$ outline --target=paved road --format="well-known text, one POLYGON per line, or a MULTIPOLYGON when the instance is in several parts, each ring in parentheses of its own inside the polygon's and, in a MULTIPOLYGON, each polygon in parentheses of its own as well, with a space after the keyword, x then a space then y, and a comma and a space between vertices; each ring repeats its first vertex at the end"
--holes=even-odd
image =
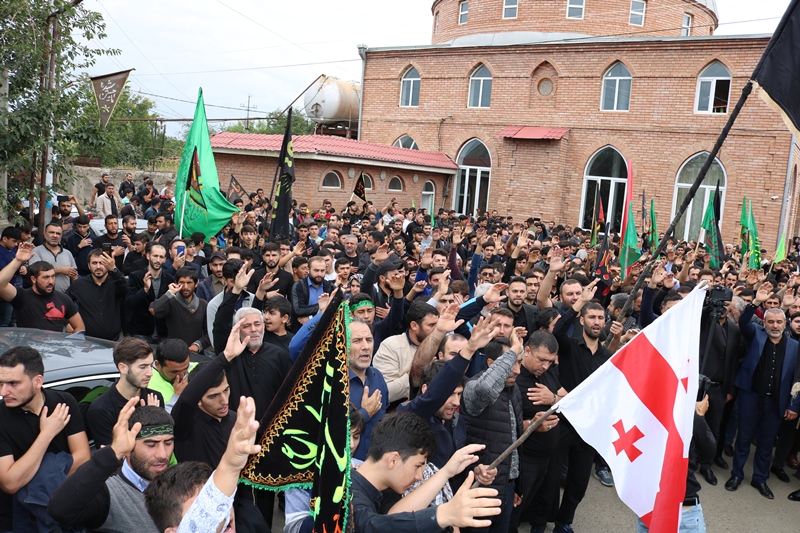
MULTIPOLYGON (((715 466, 714 471, 720 481, 716 487, 709 486, 701 477, 702 489, 700 495, 708 532, 713 533, 800 533, 800 502, 792 502, 786 499, 789 493, 800 488, 800 480, 792 476, 790 471, 791 481, 788 485, 772 477, 767 481, 776 498, 771 501, 764 498, 750 484, 748 476, 737 491, 732 493, 724 490, 724 484, 730 475, 730 470, 723 470, 715 466)), ((573 527, 577 533, 636 533, 636 517, 619 499, 615 490, 602 485, 592 477, 585 497, 578 509, 573 527)), ((284 516, 276 504, 273 529, 276 533, 283 532, 284 516)), ((750 462, 745 469, 746 477, 752 473, 752 465, 750 462)), ((520 533, 529 533, 528 525, 520 528, 520 533)), ((552 523, 546 531, 551 531, 552 523)))

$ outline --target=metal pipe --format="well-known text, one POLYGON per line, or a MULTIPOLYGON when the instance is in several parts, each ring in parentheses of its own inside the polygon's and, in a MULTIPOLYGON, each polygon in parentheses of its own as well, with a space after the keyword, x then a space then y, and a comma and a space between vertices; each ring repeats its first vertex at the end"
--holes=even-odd
POLYGON ((358 53, 362 60, 362 65, 361 84, 359 94, 359 124, 357 140, 361 141, 361 132, 363 124, 363 105, 364 85, 365 79, 366 57, 367 45, 363 44, 358 45, 358 53))
POLYGON ((794 153, 795 137, 793 133, 791 139, 788 162, 782 200, 777 239, 776 246, 776 250, 780 243, 781 237, 788 234, 788 228, 783 227, 789 223, 787 210, 791 204, 793 192, 789 190, 790 182, 792 178, 792 169, 794 162, 794 153))

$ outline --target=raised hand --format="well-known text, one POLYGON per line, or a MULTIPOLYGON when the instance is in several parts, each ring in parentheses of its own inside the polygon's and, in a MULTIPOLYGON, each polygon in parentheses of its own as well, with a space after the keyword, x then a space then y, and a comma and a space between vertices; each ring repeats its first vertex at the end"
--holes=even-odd
POLYGON ((243 323, 247 318, 245 315, 238 323, 234 325, 230 333, 225 347, 223 353, 226 358, 231 361, 242 353, 247 346, 250 339, 250 335, 240 339, 240 330, 243 323))
POLYGON ((152 276, 149 270, 147 271, 146 271, 143 277, 143 288, 145 292, 149 292, 151 288, 152 284, 152 276))
POLYGON ((489 289, 483 296, 484 300, 487 304, 500 302, 506 299, 507 295, 502 294, 508 287, 508 285, 504 283, 498 283, 493 285, 489 289))
POLYGON ((549 270, 555 273, 563 270, 566 265, 566 261, 564 259, 564 252, 560 247, 556 246, 557 247, 552 248, 549 255, 550 260, 549 265, 549 270))
POLYGON ((115 453, 118 460, 121 460, 128 456, 133 449, 135 445, 138 434, 141 429, 142 425, 138 422, 129 428, 129 420, 136 408, 138 396, 130 398, 120 412, 117 421, 112 430, 112 442, 110 446, 115 453))
POLYGON ((432 263, 432 250, 430 247, 424 251, 421 255, 420 262, 420 268, 427 269, 431 267, 432 263))
POLYGON ((235 425, 231 431, 226 449, 221 459, 228 467, 239 472, 245 466, 250 455, 259 453, 262 447, 255 443, 256 435, 259 425, 255 418, 255 404, 253 398, 241 396, 239 403, 235 425))
POLYGON ((246 265, 242 265, 242 266, 237 273, 235 278, 233 291, 237 294, 239 293, 247 287, 253 274, 256 271, 253 269, 247 270, 246 265))
POLYGON ((758 306, 765 302, 772 295, 773 285, 769 282, 764 282, 759 288, 754 298, 753 303, 758 306))
POLYGON ((517 328, 513 328, 510 337, 511 344, 510 349, 517 353, 517 354, 521 354, 523 350, 523 344, 521 339, 518 333, 517 328))
POLYGON ((169 284, 168 290, 171 294, 176 295, 180 292, 181 286, 179 283, 173 283, 169 284))
POLYGON ((485 347, 488 343, 498 335, 499 330, 495 325, 491 318, 487 318, 481 317, 478 322, 473 328, 465 351, 472 354, 480 349, 485 347))
POLYGON ((452 477, 461 473, 469 466, 478 461, 479 457, 475 454, 485 448, 485 444, 471 444, 455 451, 443 468, 449 477, 452 477))
POLYGON ((388 242, 378 246, 373 260, 375 264, 379 265, 388 258, 390 254, 389 251, 389 246, 388 242))
POLYGON ((25 242, 21 242, 18 246, 17 251, 14 258, 24 264, 30 260, 33 255, 33 251, 35 247, 32 243, 25 242))
POLYGON ((447 306, 441 313, 437 322, 436 329, 441 332, 448 333, 454 331, 464 323, 464 320, 455 320, 460 310, 460 305, 454 303, 447 306))
POLYGON ((140 399, 140 406, 148 406, 161 407, 160 402, 157 396, 153 393, 149 393, 145 399, 140 399))

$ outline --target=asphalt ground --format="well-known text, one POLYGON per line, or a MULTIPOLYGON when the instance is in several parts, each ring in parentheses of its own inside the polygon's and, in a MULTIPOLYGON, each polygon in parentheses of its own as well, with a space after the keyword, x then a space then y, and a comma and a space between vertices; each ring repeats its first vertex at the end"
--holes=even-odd
MULTIPOLYGON (((756 489, 749 485, 752 472, 752 447, 749 461, 745 469, 745 479, 735 493, 725 490, 724 485, 730 475, 730 471, 714 466, 713 470, 718 479, 718 486, 711 486, 698 474, 702 488, 699 494, 708 533, 800 533, 800 502, 789 501, 786 495, 800 488, 800 479, 793 476, 794 470, 786 469, 791 481, 787 485, 771 475, 767 483, 775 495, 775 500, 768 500, 761 496, 756 489)), ((605 487, 592 476, 585 497, 578 508, 573 526, 576 533, 636 533, 636 517, 620 500, 614 488, 605 487)), ((283 532, 284 513, 277 507, 277 498, 272 529, 275 533, 283 532)), ((518 529, 522 533, 529 533, 529 524, 524 524, 518 529)), ((554 524, 549 524, 546 532, 551 532, 554 524)), ((732 463, 732 458, 725 457, 728 463, 732 463)))

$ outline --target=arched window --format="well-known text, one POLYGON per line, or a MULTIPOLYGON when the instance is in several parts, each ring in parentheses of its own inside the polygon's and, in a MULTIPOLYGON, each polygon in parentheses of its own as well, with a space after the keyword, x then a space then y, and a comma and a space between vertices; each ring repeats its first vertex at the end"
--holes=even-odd
POLYGON ((416 68, 410 67, 403 76, 401 82, 400 105, 402 107, 417 107, 419 103, 420 81, 420 76, 416 68))
POLYGON ((605 111, 628 111, 630 102, 632 77, 631 73, 621 62, 617 62, 604 74, 601 103, 601 109, 605 111))
POLYGON ((415 150, 419 149, 417 144, 413 138, 406 134, 397 139, 393 145, 397 147, 405 148, 415 150))
MULTIPOLYGON (((725 190, 727 178, 725 170, 719 160, 715 159, 695 196, 683 216, 677 223, 674 234, 679 239, 689 240, 698 238, 705 211, 718 182, 720 186, 721 201, 722 211, 720 215, 724 215, 724 204, 725 190)), ((689 158, 681 167, 677 176, 674 194, 672 213, 672 217, 687 195, 698 174, 708 157, 709 152, 701 152, 689 158)))
POLYGON ((492 76, 486 65, 480 65, 473 73, 470 77, 468 107, 473 108, 486 108, 490 107, 491 92, 492 84, 492 76))
POLYGON ((400 177, 395 176, 390 179, 388 186, 388 191, 403 192, 403 183, 400 177))
POLYGON ((435 184, 431 181, 426 181, 423 187, 422 193, 421 202, 420 206, 428 209, 433 214, 433 207, 435 204, 435 184))
POLYGON ((370 175, 366 173, 362 173, 363 176, 365 189, 369 190, 373 189, 373 181, 370 175))
POLYGON ((453 209, 460 213, 474 216, 479 213, 483 213, 487 209, 489 194, 489 184, 491 172, 491 155, 485 144, 478 139, 472 139, 466 143, 459 153, 457 160, 459 167, 457 178, 456 190, 453 199, 453 209))
POLYGON ((325 176, 323 180, 322 186, 326 188, 332 188, 341 189, 341 179, 338 173, 334 171, 329 171, 325 176))
POLYGON ((715 61, 703 70, 698 78, 696 93, 695 113, 715 113, 726 114, 730 98, 731 80, 731 75, 728 69, 719 61, 715 61))
POLYGON ((602 207, 606 222, 611 230, 619 231, 621 227, 628 175, 626 162, 622 154, 614 147, 608 146, 601 149, 591 157, 585 169, 582 196, 580 225, 584 228, 591 228, 597 193, 601 196, 602 207))

